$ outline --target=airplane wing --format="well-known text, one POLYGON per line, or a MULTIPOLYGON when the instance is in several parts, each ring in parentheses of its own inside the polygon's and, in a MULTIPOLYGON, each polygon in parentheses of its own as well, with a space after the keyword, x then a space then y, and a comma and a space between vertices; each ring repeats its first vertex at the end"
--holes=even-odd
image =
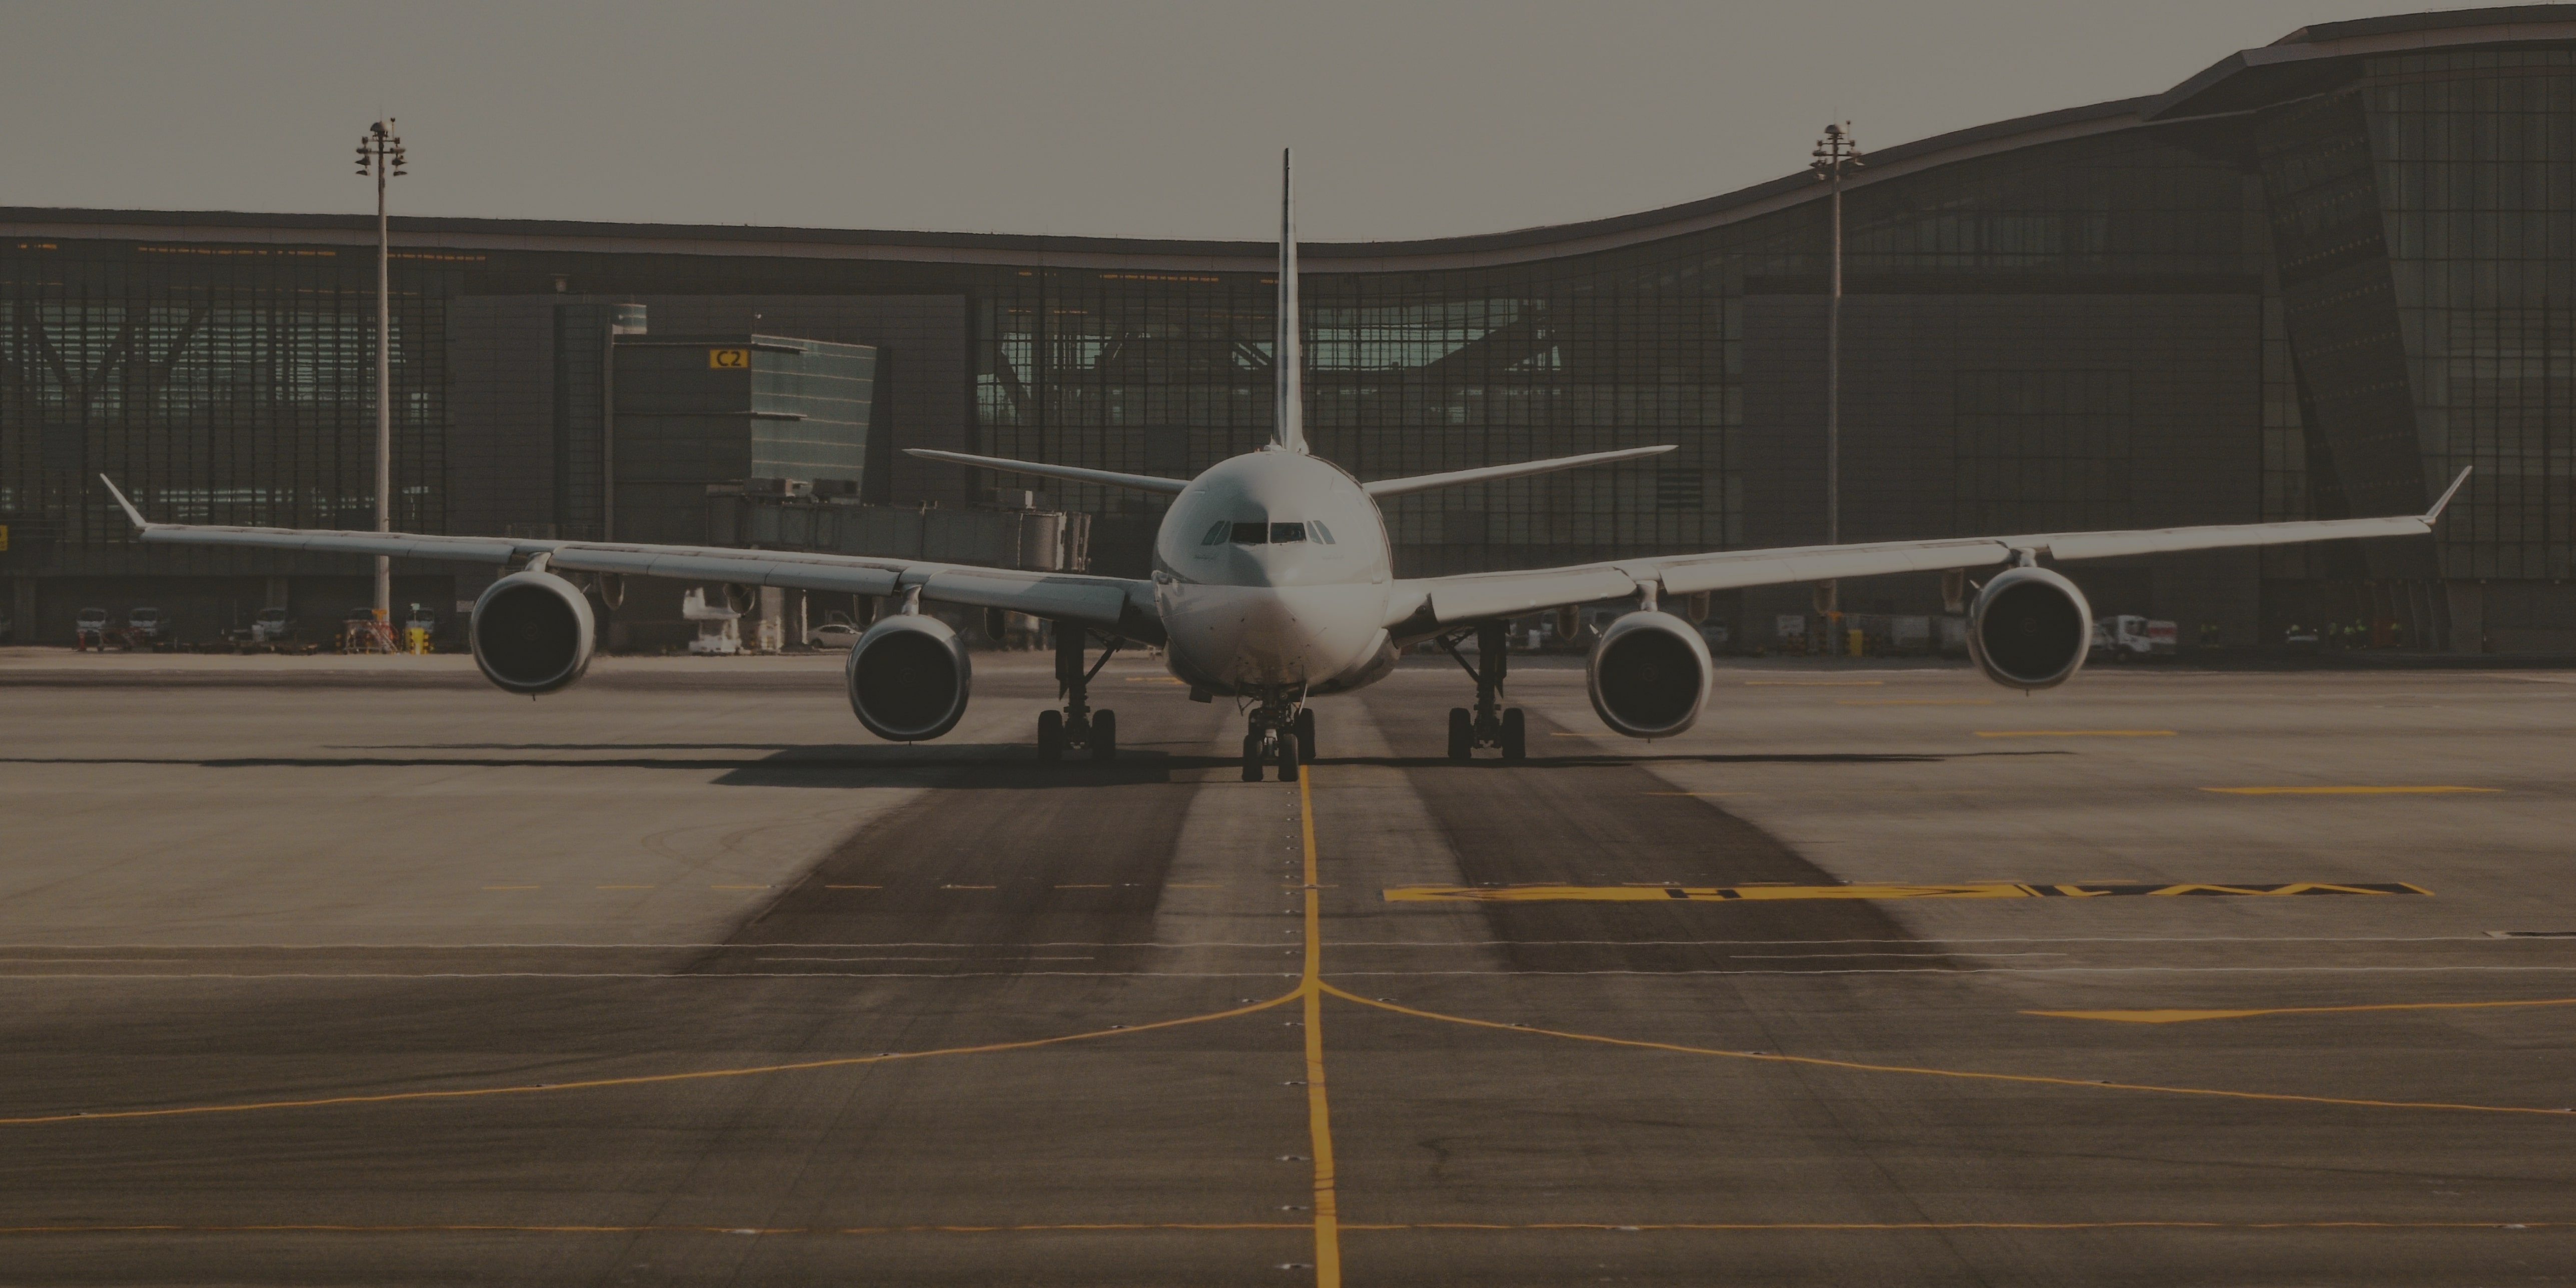
POLYGON ((2426 534, 2469 475, 2467 468, 2423 515, 1873 543, 1657 556, 1521 572, 1483 573, 1401 581, 1392 586, 1385 625, 1399 636, 1428 633, 1443 626, 1628 596, 1649 585, 1661 596, 1909 572, 1991 567, 2043 555, 2062 561, 2183 551, 2426 534))
POLYGON ((996 608, 1091 626, 1151 644, 1163 640, 1151 581, 1069 573, 998 569, 903 558, 671 545, 158 523, 149 522, 114 484, 101 476, 145 543, 247 547, 497 564, 543 555, 551 569, 887 596, 918 586, 925 599, 972 607, 996 608))
POLYGON ((1442 488, 1541 474, 1645 457, 1675 451, 1677 445, 1659 445, 1524 462, 1427 475, 1378 480, 1361 484, 1363 490, 1376 499, 1442 488))

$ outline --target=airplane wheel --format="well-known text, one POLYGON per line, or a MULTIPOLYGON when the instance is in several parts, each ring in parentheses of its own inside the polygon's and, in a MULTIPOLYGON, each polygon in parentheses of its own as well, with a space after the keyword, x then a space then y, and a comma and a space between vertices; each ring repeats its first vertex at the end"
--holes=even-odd
POLYGON ((1090 751, 1093 759, 1100 761, 1114 760, 1116 753, 1116 719, 1113 711, 1103 710, 1094 714, 1091 724, 1090 751))
POLYGON ((1262 780, 1262 737, 1257 731, 1246 735, 1243 743, 1242 780, 1246 782, 1256 782, 1262 780))
POLYGON ((1041 713, 1038 717, 1037 734, 1038 756, 1042 762, 1053 762, 1062 759, 1066 744, 1062 712, 1050 710, 1041 713))
POLYGON ((1448 758, 1454 761, 1466 761, 1470 759, 1474 742, 1473 720, 1469 711, 1463 708, 1454 708, 1450 710, 1448 734, 1448 758))
POLYGON ((1311 764, 1317 755, 1316 718, 1312 707, 1300 709, 1295 722, 1295 729, 1304 763, 1311 764))
POLYGON ((1503 758, 1507 760, 1520 760, 1526 757, 1526 736, 1524 712, 1520 709, 1512 708, 1505 711, 1502 716, 1501 749, 1503 758))
POLYGON ((1278 765, 1278 779, 1282 782, 1296 782, 1301 770, 1300 741, 1295 733, 1283 731, 1279 738, 1278 765))

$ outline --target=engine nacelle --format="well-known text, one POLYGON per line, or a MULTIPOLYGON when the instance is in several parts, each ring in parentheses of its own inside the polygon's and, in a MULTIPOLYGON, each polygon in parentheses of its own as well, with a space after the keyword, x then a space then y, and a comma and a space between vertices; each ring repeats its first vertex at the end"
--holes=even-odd
POLYGON ((1970 655, 1988 678, 1999 684, 2028 691, 2053 687, 2075 676, 2087 658, 2093 634, 2089 603, 2078 587, 2057 572, 2037 567, 2015 567, 1986 582, 1969 606, 1966 633, 1970 655))
POLYGON ((851 650, 846 673, 852 710, 871 733, 892 741, 912 742, 935 739, 950 731, 964 714, 971 689, 971 666, 967 650, 953 629, 933 616, 916 613, 900 613, 877 620, 851 650))
POLYGON ((1615 732, 1634 738, 1656 738, 1680 734, 1695 722, 1709 694, 1713 680, 1713 663, 1703 636, 1688 623, 1672 615, 1655 611, 1624 614, 1608 625, 1592 653, 1588 664, 1588 690, 1597 715, 1615 732))
POLYGON ((585 594, 566 579, 544 571, 521 571, 494 582, 476 601, 469 624, 469 639, 478 668, 494 684, 507 692, 536 695, 562 688, 582 676, 594 651, 595 617, 585 594))

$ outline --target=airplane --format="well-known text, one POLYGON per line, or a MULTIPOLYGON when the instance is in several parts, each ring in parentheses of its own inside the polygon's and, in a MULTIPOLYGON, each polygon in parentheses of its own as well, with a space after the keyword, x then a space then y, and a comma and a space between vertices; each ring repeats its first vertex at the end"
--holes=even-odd
POLYGON ((1436 641, 1474 677, 1476 705, 1449 711, 1448 758, 1468 761, 1479 748, 1525 759, 1525 718, 1502 703, 1509 619, 1551 611, 1569 639, 1581 606, 1622 600, 1634 606, 1598 631, 1587 664, 1590 703, 1607 728, 1634 739, 1670 738, 1694 724, 1712 691, 1714 665, 1701 631, 1669 609, 1679 599, 1701 618, 1711 591, 1903 573, 1939 573, 1951 612, 1964 612, 1971 660, 1994 683, 2033 692, 2071 680, 2089 654, 2093 613, 2078 586, 2042 563, 2192 550, 2427 534, 2467 476, 2465 468, 2426 514, 2137 530, 1932 539, 1649 556, 1543 569, 1398 578, 1380 502, 1391 497, 1648 457, 1675 447, 1651 446, 1368 482, 1309 452, 1302 425, 1299 281, 1288 154, 1283 152, 1273 440, 1184 480, 915 448, 913 457, 1169 496, 1146 578, 999 569, 901 558, 527 538, 152 523, 102 474, 143 542, 239 546, 517 565, 478 597, 467 630, 478 669, 501 690, 534 696, 566 687, 584 674, 597 642, 590 593, 564 575, 585 573, 612 603, 629 575, 857 594, 888 603, 848 653, 845 684, 855 716, 875 736, 904 743, 938 739, 957 725, 971 697, 971 662, 965 642, 925 602, 1029 615, 1055 624, 1060 706, 1037 717, 1039 758, 1116 757, 1116 714, 1089 708, 1088 685, 1120 647, 1161 645, 1166 668, 1201 702, 1231 696, 1245 716, 1241 776, 1294 781, 1319 745, 1313 698, 1356 690, 1386 677, 1407 648, 1436 641), (1097 663, 1086 656, 1093 635, 1104 642, 1097 663), (1471 636, 1478 643, 1472 665, 1459 651, 1471 636), (1968 572, 2002 569, 1974 586, 1968 572))

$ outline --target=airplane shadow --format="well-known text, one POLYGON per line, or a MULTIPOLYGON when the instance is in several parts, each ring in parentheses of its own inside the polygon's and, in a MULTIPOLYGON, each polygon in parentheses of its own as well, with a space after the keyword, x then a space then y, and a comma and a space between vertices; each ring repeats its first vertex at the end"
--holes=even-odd
MULTIPOLYGON (((930 751, 914 745, 653 744, 434 744, 383 750, 519 751, 533 753, 624 752, 620 755, 343 755, 200 757, 0 757, 0 765, 72 765, 244 769, 472 769, 637 770, 718 774, 716 785, 811 788, 920 787, 1026 790, 1163 784, 1188 774, 1194 780, 1240 767, 1236 757, 1182 754, 1127 746, 1113 762, 1076 757, 1052 764, 1038 762, 1027 744, 965 744, 930 751), (635 755, 644 751, 727 751, 770 751, 758 760, 719 756, 635 755)), ((1530 773, 1658 764, 1918 764, 1964 759, 2071 755, 2069 751, 2032 749, 1951 753, 1653 754, 1594 754, 1535 756, 1514 763, 1487 757, 1459 763, 1442 756, 1321 757, 1312 763, 1325 767, 1341 766, 1530 773)))

